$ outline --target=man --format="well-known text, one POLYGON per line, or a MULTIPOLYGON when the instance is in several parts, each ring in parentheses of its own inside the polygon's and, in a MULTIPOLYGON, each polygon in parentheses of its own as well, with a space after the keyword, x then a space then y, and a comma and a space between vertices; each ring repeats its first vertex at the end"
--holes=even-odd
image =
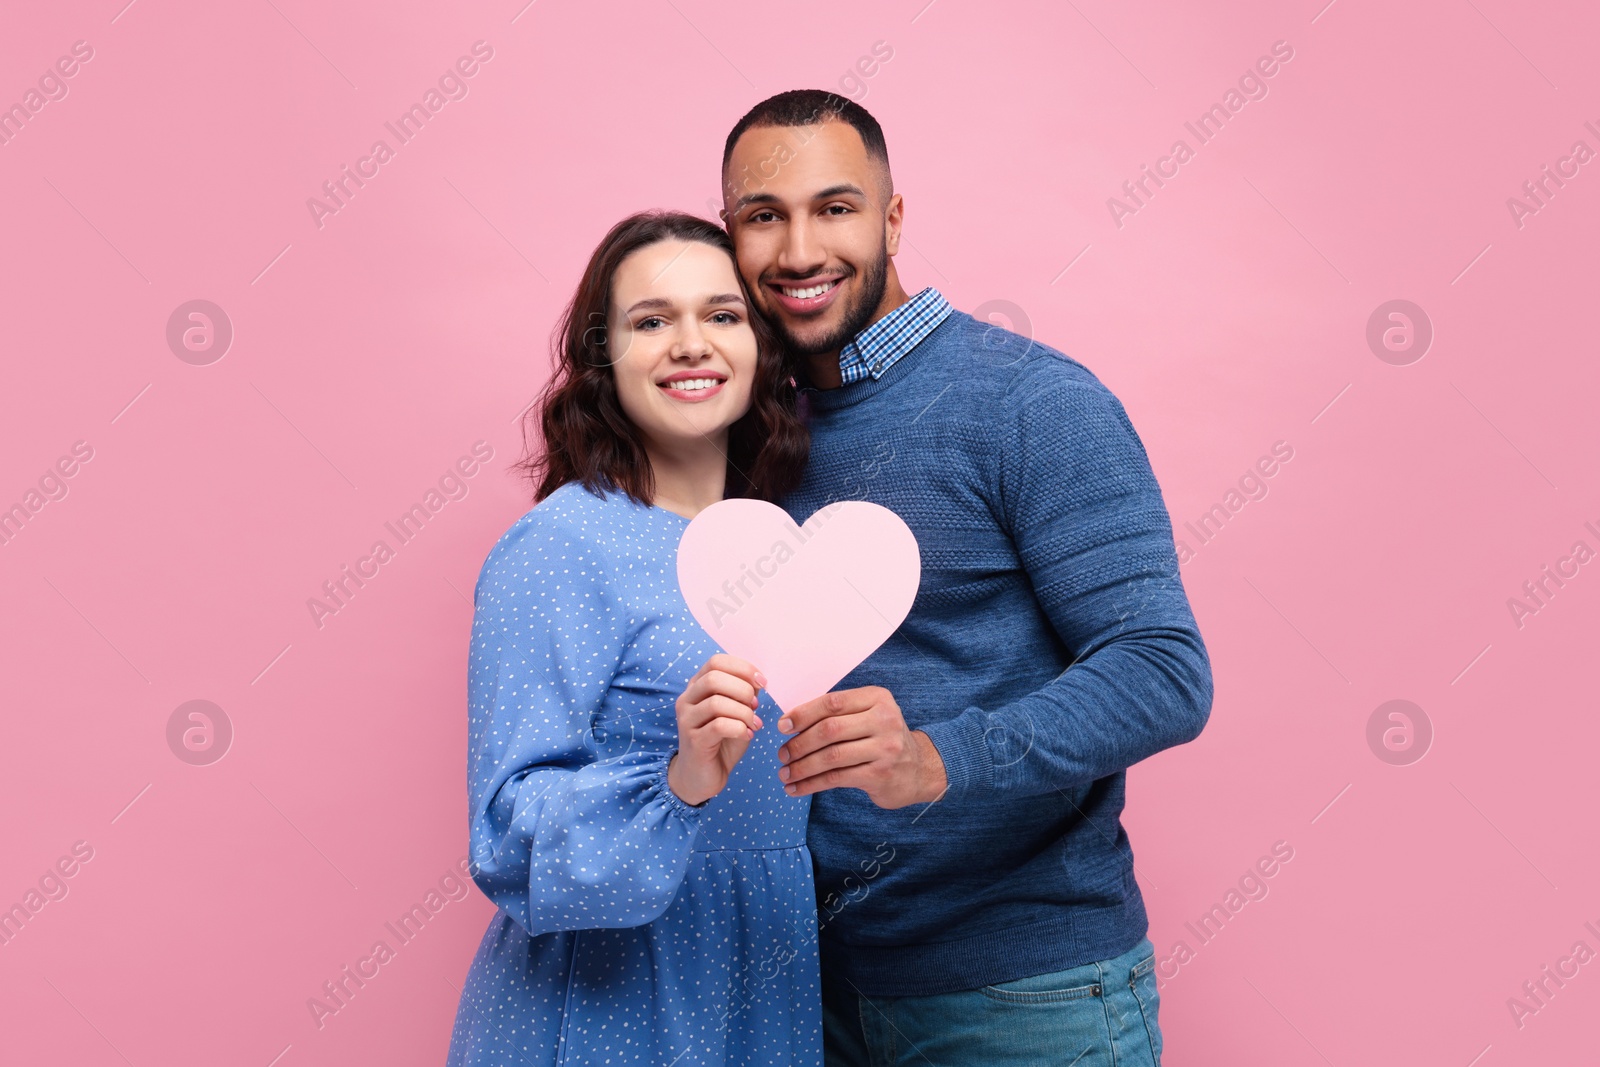
POLYGON ((828 1062, 832 1065, 1158 1064, 1161 1045, 1152 943, 1127 837, 1120 824, 1127 766, 1199 735, 1213 696, 1209 662, 1179 578, 1171 526, 1144 449, 1119 402, 1086 368, 1055 351, 955 310, 931 287, 909 297, 894 269, 904 217, 880 126, 861 106, 828 93, 795 90, 757 104, 728 135, 724 157, 725 223, 736 244, 740 273, 797 358, 814 441, 804 483, 782 503, 797 522, 833 499, 869 499, 897 512, 918 537, 923 569, 920 591, 903 626, 835 690, 784 715, 780 775, 792 795, 814 795, 808 837, 816 865, 828 1062))

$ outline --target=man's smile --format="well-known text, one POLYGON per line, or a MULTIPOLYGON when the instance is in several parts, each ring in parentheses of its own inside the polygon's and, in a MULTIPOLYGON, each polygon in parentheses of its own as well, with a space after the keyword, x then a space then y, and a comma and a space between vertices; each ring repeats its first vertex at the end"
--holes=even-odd
POLYGON ((791 281, 767 282, 766 287, 783 310, 794 315, 815 314, 830 305, 837 296, 847 275, 835 274, 791 281))

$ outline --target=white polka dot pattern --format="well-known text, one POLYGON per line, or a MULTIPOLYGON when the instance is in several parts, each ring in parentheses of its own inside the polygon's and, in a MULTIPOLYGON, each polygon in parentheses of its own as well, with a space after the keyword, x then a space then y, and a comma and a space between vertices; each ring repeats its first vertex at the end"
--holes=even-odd
POLYGON ((676 583, 676 549, 688 519, 614 493, 603 499, 573 483, 562 487, 519 519, 489 552, 477 584, 469 664, 469 802, 477 885, 499 906, 466 978, 450 1048, 449 1065, 672 1064, 676 1067, 793 1064, 822 1064, 813 872, 805 841, 808 799, 786 797, 777 778, 778 710, 764 694, 758 711, 765 723, 723 793, 698 809, 684 804, 666 785, 666 765, 676 745, 675 701, 692 675, 718 648, 691 617, 676 583))

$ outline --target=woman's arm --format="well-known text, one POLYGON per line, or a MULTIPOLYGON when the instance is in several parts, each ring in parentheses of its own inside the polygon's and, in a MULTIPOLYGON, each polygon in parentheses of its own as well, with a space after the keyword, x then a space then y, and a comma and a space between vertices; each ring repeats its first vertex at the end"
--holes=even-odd
POLYGON ((486 560, 477 586, 469 665, 469 790, 472 849, 480 888, 533 935, 557 930, 637 926, 655 920, 672 901, 684 875, 700 811, 679 799, 666 784, 670 751, 636 749, 600 762, 590 731, 627 646, 626 615, 617 603, 606 563, 580 535, 536 513, 500 540, 486 560))

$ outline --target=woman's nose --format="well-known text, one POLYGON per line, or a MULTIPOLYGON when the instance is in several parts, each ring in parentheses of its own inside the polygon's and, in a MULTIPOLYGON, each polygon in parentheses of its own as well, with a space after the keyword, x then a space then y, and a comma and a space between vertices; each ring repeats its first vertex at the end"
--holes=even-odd
POLYGON ((672 352, 673 356, 679 358, 699 358, 710 354, 711 347, 703 331, 696 324, 690 323, 680 331, 672 352))

